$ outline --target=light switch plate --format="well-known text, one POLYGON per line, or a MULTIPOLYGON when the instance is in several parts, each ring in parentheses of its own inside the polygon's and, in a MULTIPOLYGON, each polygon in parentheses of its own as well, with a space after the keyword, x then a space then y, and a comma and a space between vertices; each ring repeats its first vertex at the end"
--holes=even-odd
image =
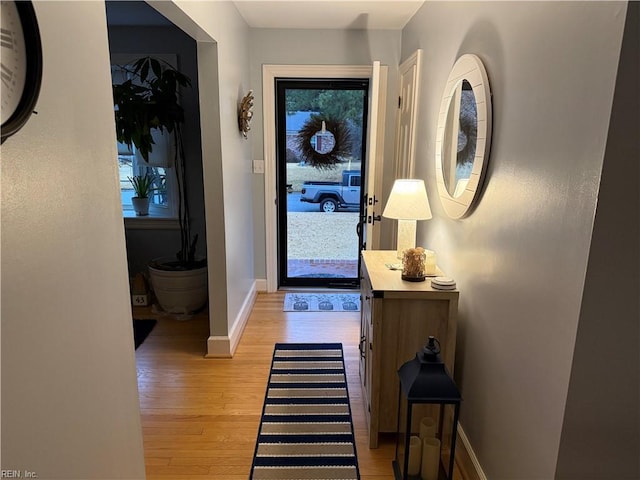
POLYGON ((259 174, 263 174, 264 172, 264 160, 253 160, 253 173, 259 174))

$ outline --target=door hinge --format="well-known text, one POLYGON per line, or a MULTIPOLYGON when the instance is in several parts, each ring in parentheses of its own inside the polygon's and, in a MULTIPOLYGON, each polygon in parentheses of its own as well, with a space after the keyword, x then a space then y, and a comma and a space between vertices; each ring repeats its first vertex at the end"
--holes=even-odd
POLYGON ((400 110, 402 103, 402 98, 400 95, 398 98, 398 107, 400 110))

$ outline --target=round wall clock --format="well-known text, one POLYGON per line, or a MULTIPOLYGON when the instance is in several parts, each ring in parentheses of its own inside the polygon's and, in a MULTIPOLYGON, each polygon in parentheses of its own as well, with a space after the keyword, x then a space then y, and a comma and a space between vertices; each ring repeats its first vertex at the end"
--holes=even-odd
POLYGON ((1 93, 1 143, 14 134, 29 120, 35 106, 40 90, 42 74, 42 49, 38 25, 34 9, 31 1, 11 1, 1 0, 0 62, 1 93))

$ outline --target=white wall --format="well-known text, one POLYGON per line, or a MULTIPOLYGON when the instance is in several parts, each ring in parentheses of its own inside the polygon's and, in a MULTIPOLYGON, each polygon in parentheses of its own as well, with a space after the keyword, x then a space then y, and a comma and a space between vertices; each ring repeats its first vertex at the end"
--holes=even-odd
POLYGON ((44 72, 37 112, 24 129, 2 145, 2 443, 2 468, 35 471, 39 479, 85 480, 91 478, 139 480, 145 478, 124 236, 119 194, 105 11, 103 2, 35 2, 43 44, 44 72))
MULTIPOLYGON (((397 68, 400 58, 400 31, 382 30, 307 30, 251 29, 251 82, 255 97, 253 118, 250 135, 254 159, 264 159, 263 146, 262 77, 262 64, 300 65, 371 65, 375 59, 389 66, 388 82, 387 127, 385 134, 384 179, 383 192, 389 192, 393 181, 394 122, 397 108, 397 68)), ((256 174, 253 179, 253 189, 255 270, 256 278, 266 278, 265 225, 264 216, 265 200, 264 175, 256 174)), ((382 242, 388 242, 383 232, 382 242)))
MULTIPOLYGON (((227 1, 213 2, 196 2, 182 0, 169 2, 149 2, 155 8, 198 41, 201 107, 208 104, 207 110, 217 107, 214 119, 211 111, 201 111, 201 126, 203 133, 203 172, 205 188, 205 214, 207 227, 207 253, 209 265, 211 334, 214 342, 224 343, 246 319, 254 286, 253 233, 253 211, 251 195, 252 182, 250 145, 239 132, 237 120, 238 103, 251 87, 249 79, 249 29, 233 4, 227 1), (217 67, 209 64, 217 58, 217 67), (203 82, 202 69, 207 80, 203 82), (226 282, 220 282, 220 278, 226 278, 226 282), (213 289, 214 284, 220 287, 213 289)), ((212 346, 210 338, 210 354, 212 346)))
POLYGON ((402 31, 402 60, 417 48, 424 48, 423 78, 417 156, 417 176, 426 180, 434 218, 418 225, 419 242, 437 252, 440 266, 457 280, 461 293, 456 374, 464 399, 460 420, 490 480, 537 480, 554 478, 583 293, 601 170, 604 156, 626 8, 625 2, 427 2, 402 31), (463 53, 477 53, 485 63, 493 94, 494 131, 486 185, 478 207, 469 218, 457 221, 447 219, 437 197, 434 165, 435 129, 441 96, 451 65, 463 53))

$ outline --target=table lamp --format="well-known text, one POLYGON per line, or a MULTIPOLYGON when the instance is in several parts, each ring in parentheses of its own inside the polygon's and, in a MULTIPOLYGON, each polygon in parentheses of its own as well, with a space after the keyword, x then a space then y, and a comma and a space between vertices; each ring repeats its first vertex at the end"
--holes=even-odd
POLYGON ((386 205, 382 215, 384 217, 398 220, 397 247, 397 258, 401 258, 405 249, 415 247, 416 235, 416 226, 417 220, 427 220, 432 218, 432 216, 424 182, 423 180, 415 179, 397 179, 394 184, 386 205))

